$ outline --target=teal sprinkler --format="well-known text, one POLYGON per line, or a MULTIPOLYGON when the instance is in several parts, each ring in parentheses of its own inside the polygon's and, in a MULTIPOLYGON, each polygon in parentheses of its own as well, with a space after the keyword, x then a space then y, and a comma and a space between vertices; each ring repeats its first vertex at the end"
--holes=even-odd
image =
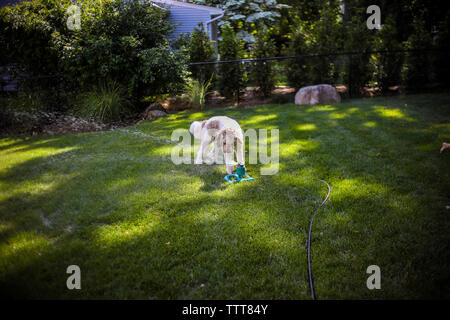
POLYGON ((245 165, 241 164, 237 164, 236 169, 236 173, 225 176, 224 179, 230 183, 236 183, 242 181, 251 181, 255 179, 251 177, 245 172, 245 165))

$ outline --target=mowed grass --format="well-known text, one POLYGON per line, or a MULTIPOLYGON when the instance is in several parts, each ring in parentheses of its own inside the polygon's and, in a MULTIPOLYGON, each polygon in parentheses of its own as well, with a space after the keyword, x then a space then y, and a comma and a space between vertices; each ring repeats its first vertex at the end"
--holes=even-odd
POLYGON ((326 180, 332 187, 331 198, 315 218, 312 244, 313 268, 317 297, 321 299, 381 299, 450 298, 450 209, 450 152, 438 154, 442 141, 450 140, 450 94, 424 94, 398 97, 349 100, 339 104, 315 106, 271 105, 258 107, 217 109, 205 112, 181 112, 162 119, 115 131, 20 138, 0 138, 0 294, 7 297, 88 299, 92 298, 165 299, 309 299, 306 253, 307 230, 310 217, 326 195, 327 189, 320 179, 326 180), (188 128, 192 121, 205 119, 214 115, 226 115, 238 120, 244 129, 280 129, 280 167, 277 175, 262 176, 259 171, 264 165, 248 165, 248 172, 256 181, 229 185, 224 179, 224 165, 174 165, 170 155, 176 144, 170 140, 173 129, 188 128), (78 265, 81 269, 81 290, 67 290, 68 265, 78 265), (368 265, 378 265, 381 269, 381 290, 367 290, 368 265))

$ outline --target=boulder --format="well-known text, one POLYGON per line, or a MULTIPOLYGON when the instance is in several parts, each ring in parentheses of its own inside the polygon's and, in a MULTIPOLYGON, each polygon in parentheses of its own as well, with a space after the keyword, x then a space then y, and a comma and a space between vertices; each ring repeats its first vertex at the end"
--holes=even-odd
POLYGON ((150 119, 155 119, 166 116, 167 114, 166 112, 159 110, 150 110, 146 115, 145 119, 147 119, 152 120, 150 119))
POLYGON ((326 84, 321 84, 317 85, 304 87, 299 90, 295 96, 295 105, 303 105, 326 104, 337 103, 341 101, 340 95, 334 87, 330 85, 326 84))
POLYGON ((153 102, 155 103, 151 103, 147 108, 146 111, 159 110, 165 112, 166 112, 166 110, 162 105, 160 102, 153 102))

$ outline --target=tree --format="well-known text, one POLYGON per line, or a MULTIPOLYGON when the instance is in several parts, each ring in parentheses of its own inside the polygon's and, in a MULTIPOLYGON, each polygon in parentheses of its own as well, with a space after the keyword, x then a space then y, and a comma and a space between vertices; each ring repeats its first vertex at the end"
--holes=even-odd
MULTIPOLYGON (((298 89, 304 86, 311 84, 309 75, 310 65, 309 61, 305 58, 297 58, 295 59, 289 59, 284 62, 285 69, 288 82, 289 85, 298 89)), ((290 35, 290 42, 285 54, 292 56, 296 56, 310 53, 309 52, 308 33, 307 27, 303 24, 300 24, 296 30, 290 35)))
MULTIPOLYGON (((189 62, 200 62, 215 61, 214 48, 206 32, 205 31, 202 23, 200 23, 199 28, 195 28, 191 38, 188 50, 189 58, 189 62)), ((203 83, 211 78, 213 73, 213 65, 193 65, 189 67, 193 77, 201 83, 203 83)))
POLYGON ((211 5, 223 9, 225 12, 225 17, 218 24, 221 26, 229 25, 233 27, 237 37, 247 43, 253 43, 255 40, 253 32, 264 26, 270 26, 275 24, 279 19, 281 15, 280 10, 284 8, 290 8, 286 4, 278 4, 277 0, 191 0, 191 2, 206 5, 211 5))
POLYGON ((420 89, 430 81, 430 73, 431 59, 429 53, 421 50, 425 50, 432 47, 432 42, 431 35, 425 30, 424 21, 419 18, 413 26, 414 31, 404 43, 405 49, 412 50, 406 54, 405 63, 403 67, 403 76, 404 82, 409 89, 420 89), (424 71, 428 70, 428 72, 424 71))
MULTIPOLYGON (((389 86, 398 85, 400 82, 400 77, 403 60, 403 54, 400 52, 391 54, 383 53, 377 54, 375 57, 375 78, 380 89, 384 92, 388 89, 389 86)), ((402 50, 402 45, 398 40, 397 29, 394 20, 389 16, 385 21, 382 29, 377 32, 374 37, 374 49, 377 51, 385 51, 402 50)))
MULTIPOLYGON (((371 74, 370 55, 366 54, 354 54, 348 55, 346 66, 346 78, 349 89, 349 94, 352 96, 359 96, 362 90, 371 78, 371 74)), ((356 51, 360 52, 369 51, 372 49, 372 33, 368 31, 365 22, 358 19, 359 15, 354 15, 351 19, 345 26, 345 39, 344 50, 349 51, 356 51)))
MULTIPOLYGON (((255 63, 251 73, 252 80, 255 81, 261 91, 265 97, 269 96, 271 92, 275 85, 275 80, 273 66, 273 61, 260 61, 255 63)), ((276 53, 276 49, 275 45, 274 40, 270 38, 270 34, 269 36, 265 29, 264 31, 257 33, 256 41, 254 45, 253 52, 253 56, 256 58, 262 58, 273 57, 276 53)))
MULTIPOLYGON (((239 98, 240 90, 244 85, 244 69, 241 63, 225 63, 219 65, 219 89, 222 95, 228 98, 239 98)), ((232 27, 230 26, 224 26, 222 29, 222 40, 219 44, 219 51, 221 56, 221 60, 232 60, 241 59, 243 55, 243 44, 241 40, 237 39, 232 27)))

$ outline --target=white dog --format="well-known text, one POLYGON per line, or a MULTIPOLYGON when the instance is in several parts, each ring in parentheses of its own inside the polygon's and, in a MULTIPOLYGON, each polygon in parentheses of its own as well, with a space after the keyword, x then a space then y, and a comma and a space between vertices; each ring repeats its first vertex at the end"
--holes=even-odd
POLYGON ((201 144, 194 164, 203 164, 204 154, 209 148, 212 142, 213 144, 212 150, 209 153, 209 157, 213 159, 217 163, 217 150, 222 150, 224 155, 227 173, 231 174, 233 170, 233 166, 237 164, 234 160, 234 151, 236 154, 237 162, 241 164, 245 164, 244 153, 243 135, 242 130, 238 123, 234 120, 225 116, 216 116, 206 120, 193 122, 190 127, 190 131, 196 139, 201 139, 201 144), (236 143, 236 149, 234 147, 236 143))

